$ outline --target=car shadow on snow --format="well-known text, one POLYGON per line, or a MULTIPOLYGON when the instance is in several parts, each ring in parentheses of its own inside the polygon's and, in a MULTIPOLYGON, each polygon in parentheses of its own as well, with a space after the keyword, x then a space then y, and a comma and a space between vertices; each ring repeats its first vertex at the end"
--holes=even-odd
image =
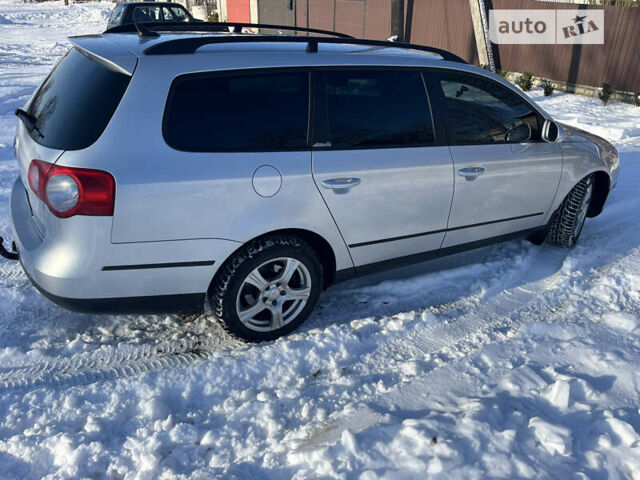
POLYGON ((480 302, 486 301, 503 292, 551 277, 561 268, 568 251, 550 246, 537 247, 524 240, 504 243, 352 280, 332 286, 323 296, 316 311, 302 329, 322 328, 323 324, 346 324, 353 320, 370 317, 376 318, 393 316, 401 313, 429 311, 445 318, 455 317, 465 313, 480 302))

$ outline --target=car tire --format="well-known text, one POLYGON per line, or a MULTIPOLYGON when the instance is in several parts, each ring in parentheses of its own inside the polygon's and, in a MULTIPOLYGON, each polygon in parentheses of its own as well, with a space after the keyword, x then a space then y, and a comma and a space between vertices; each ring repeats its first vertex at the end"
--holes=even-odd
POLYGON ((575 245, 583 229, 590 203, 593 196, 594 180, 593 175, 589 175, 580 181, 571 191, 567 196, 560 207, 554 214, 550 222, 549 228, 546 237, 546 242, 562 247, 569 248, 575 245))
POLYGON ((210 304, 213 314, 228 332, 246 341, 256 342, 272 340, 289 333, 305 321, 316 305, 321 292, 323 275, 322 266, 314 249, 297 236, 270 236, 255 240, 241 248, 226 261, 214 279, 210 293, 210 304))

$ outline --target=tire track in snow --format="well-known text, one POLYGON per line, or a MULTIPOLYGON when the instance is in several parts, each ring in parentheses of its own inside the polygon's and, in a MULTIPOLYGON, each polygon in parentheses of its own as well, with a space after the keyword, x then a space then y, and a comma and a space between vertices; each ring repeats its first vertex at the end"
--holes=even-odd
POLYGON ((491 295, 491 290, 496 288, 489 286, 487 299, 473 305, 470 310, 459 316, 447 318, 440 322, 423 328, 419 326, 412 330, 411 334, 389 339, 373 352, 369 353, 362 363, 366 365, 376 365, 382 358, 384 370, 393 370, 403 363, 416 360, 425 360, 436 366, 453 360, 492 342, 495 337, 505 338, 514 333, 520 325, 512 319, 542 300, 544 294, 557 288, 559 271, 569 252, 562 250, 549 250, 543 252, 535 250, 527 263, 518 265, 502 275, 501 282, 511 283, 511 287, 491 295), (547 261, 542 263, 537 261, 539 256, 544 256, 547 261))
POLYGON ((4 369, 0 369, 0 393, 15 391, 29 390, 44 386, 60 386, 69 387, 141 375, 156 371, 188 367, 218 356, 225 351, 230 352, 241 343, 232 339, 220 336, 208 336, 204 338, 189 338, 174 342, 164 342, 160 344, 138 347, 129 351, 112 354, 104 353, 77 354, 70 357, 61 357, 26 365, 4 369))

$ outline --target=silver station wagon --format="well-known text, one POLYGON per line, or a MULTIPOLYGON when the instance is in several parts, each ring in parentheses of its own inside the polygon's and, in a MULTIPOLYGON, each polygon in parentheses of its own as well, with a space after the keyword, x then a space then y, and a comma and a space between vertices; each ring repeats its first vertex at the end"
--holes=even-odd
POLYGON ((522 92, 499 76, 467 64, 449 52, 423 46, 315 35, 282 35, 218 32, 221 24, 188 26, 118 27, 102 34, 71 38, 73 46, 17 115, 20 119, 14 149, 21 170, 10 197, 16 249, 1 253, 20 260, 28 277, 47 298, 71 310, 108 313, 211 312, 232 334, 251 341, 270 340, 294 330, 311 314, 323 288, 351 276, 445 255, 520 236, 569 248, 577 241, 587 217, 599 215, 618 175, 618 153, 607 140, 558 124, 522 92))

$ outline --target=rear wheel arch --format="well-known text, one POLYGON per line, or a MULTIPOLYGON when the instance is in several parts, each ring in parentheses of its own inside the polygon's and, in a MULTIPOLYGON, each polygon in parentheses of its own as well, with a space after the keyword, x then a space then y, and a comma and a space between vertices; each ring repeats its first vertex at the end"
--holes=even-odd
MULTIPOLYGON (((323 268, 323 287, 326 289, 334 282, 336 274, 336 256, 329 242, 322 236, 312 231, 303 229, 291 228, 293 229, 283 229, 267 232, 251 239, 246 242, 229 255, 225 263, 235 255, 239 251, 252 243, 271 236, 295 236, 307 243, 315 252, 323 268)), ((208 292, 210 292, 218 274, 223 271, 224 262, 217 271, 209 286, 208 292)))
POLYGON ((267 235, 276 234, 287 234, 299 237, 311 246, 317 254, 320 261, 323 267, 323 286, 326 290, 335 280, 336 268, 336 256, 329 242, 320 235, 312 231, 301 229, 289 229, 270 233, 267 235))

